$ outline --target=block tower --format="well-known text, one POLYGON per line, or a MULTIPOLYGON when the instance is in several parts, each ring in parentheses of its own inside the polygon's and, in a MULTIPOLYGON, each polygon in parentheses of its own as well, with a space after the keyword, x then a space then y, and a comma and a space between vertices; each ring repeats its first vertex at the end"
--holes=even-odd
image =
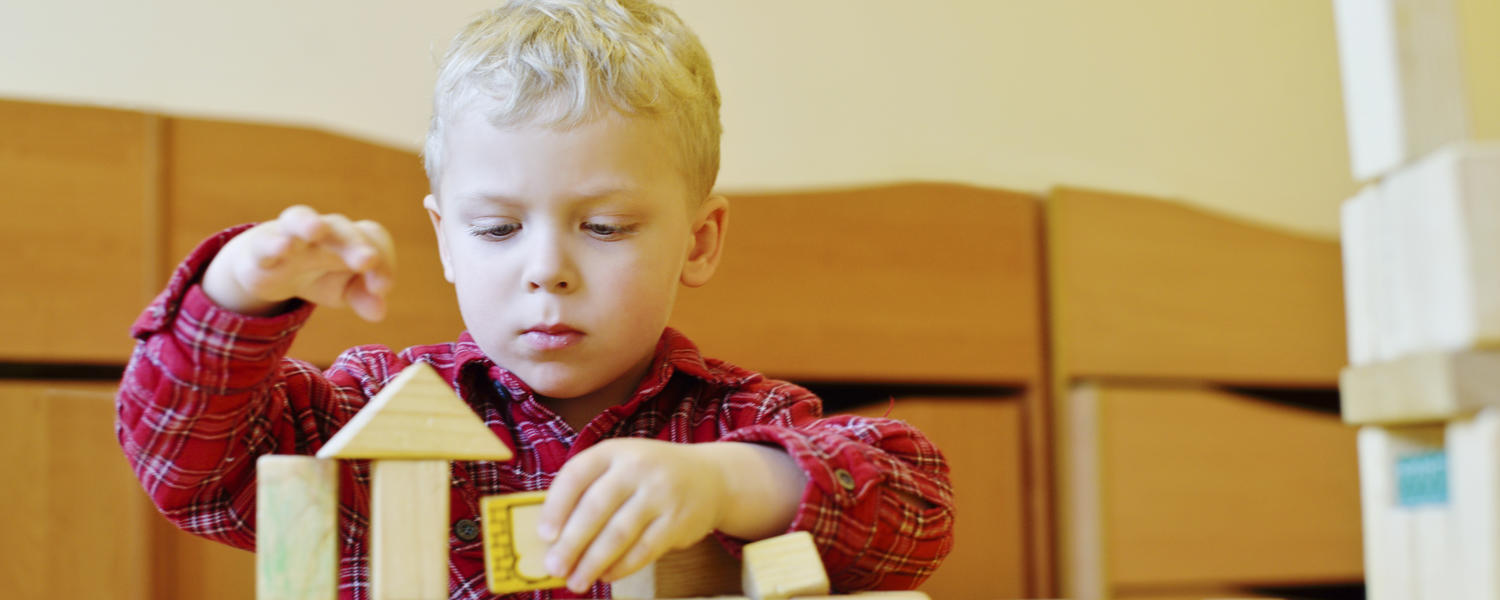
MULTIPOLYGON (((442 600, 448 598, 450 460, 511 460, 512 453, 431 367, 421 362, 402 370, 319 450, 316 456, 267 455, 257 460, 257 600, 334 600, 337 596, 339 550, 337 460, 364 459, 371 460, 370 595, 374 600, 442 600)), ((712 535, 690 548, 671 553, 612 586, 614 598, 638 600, 744 594, 742 600, 822 600, 829 592, 829 581, 810 533, 795 532, 744 545, 742 562, 729 556, 712 535)), ((491 593, 504 594, 562 587, 566 582, 547 574, 540 566, 547 547, 538 537, 536 523, 546 492, 489 495, 481 500, 487 584, 491 593)), ((849 596, 896 600, 930 600, 922 592, 874 592, 849 596)))
POLYGON ((1369 599, 1500 598, 1500 0, 1334 0, 1352 172, 1364 186, 1341 210, 1349 363, 1340 381, 1343 419, 1361 427, 1358 436, 1367 589, 1369 599))

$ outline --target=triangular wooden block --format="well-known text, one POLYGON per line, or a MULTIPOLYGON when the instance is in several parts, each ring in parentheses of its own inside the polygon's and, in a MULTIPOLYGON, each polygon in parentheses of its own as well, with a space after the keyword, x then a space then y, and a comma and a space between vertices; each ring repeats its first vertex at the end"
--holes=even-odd
POLYGON ((387 459, 510 460, 514 455, 439 375, 427 363, 417 363, 408 367, 387 385, 316 454, 320 458, 359 459, 387 459))

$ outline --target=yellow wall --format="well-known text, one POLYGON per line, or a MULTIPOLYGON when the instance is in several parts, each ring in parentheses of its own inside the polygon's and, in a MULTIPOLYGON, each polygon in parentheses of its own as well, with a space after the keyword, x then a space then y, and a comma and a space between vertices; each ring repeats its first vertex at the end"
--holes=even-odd
MULTIPOLYGON (((1037 191, 1062 183, 1167 196, 1286 228, 1335 235, 1338 203, 1355 190, 1347 166, 1330 1, 1321 0, 668 0, 701 35, 715 60, 726 101, 722 190, 768 190, 908 180, 941 180, 1037 191)), ((435 55, 466 17, 491 1, 454 0, 437 3, 269 0, 249 4, 164 0, 150 3, 27 1, 0 5, 0 96, 132 106, 171 112, 314 125, 415 150, 424 131, 435 55)))

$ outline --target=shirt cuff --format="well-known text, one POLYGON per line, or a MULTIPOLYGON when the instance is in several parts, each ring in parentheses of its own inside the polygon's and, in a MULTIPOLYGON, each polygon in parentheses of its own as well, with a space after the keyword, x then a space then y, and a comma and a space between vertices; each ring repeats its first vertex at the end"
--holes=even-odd
POLYGON ((200 281, 207 266, 228 241, 254 226, 254 224, 243 224, 219 232, 200 243, 174 270, 165 288, 151 303, 132 325, 131 335, 140 341, 162 331, 175 319, 188 289, 200 281))
MULTIPOLYGON (((797 511, 788 531, 807 531, 813 535, 828 573, 854 574, 863 570, 856 567, 860 558, 870 547, 875 538, 873 528, 846 527, 851 523, 875 524, 878 519, 879 498, 883 491, 884 476, 876 462, 865 455, 867 447, 832 432, 810 432, 781 426, 759 425, 734 430, 719 440, 768 444, 782 447, 808 477, 797 511)), ((867 582, 846 580, 845 586, 861 587, 867 582)))
POLYGON ((131 333, 144 343, 158 334, 170 335, 170 344, 150 344, 154 350, 148 353, 161 369, 180 381, 190 381, 216 394, 233 394, 263 382, 270 370, 274 370, 293 342, 296 333, 308 320, 315 305, 301 300, 290 301, 284 312, 268 316, 245 315, 221 307, 208 297, 199 283, 207 266, 229 240, 252 226, 242 225, 218 233, 201 243, 176 269, 167 287, 138 319, 131 333))

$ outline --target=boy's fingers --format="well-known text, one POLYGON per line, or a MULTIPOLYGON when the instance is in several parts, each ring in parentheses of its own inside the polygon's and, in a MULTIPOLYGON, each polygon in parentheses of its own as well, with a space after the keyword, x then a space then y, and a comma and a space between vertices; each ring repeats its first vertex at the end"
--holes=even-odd
POLYGON ((600 579, 605 582, 612 583, 639 570, 664 555, 670 548, 667 542, 671 524, 669 519, 663 516, 659 516, 647 526, 628 552, 606 571, 600 579))
POLYGON ((385 315, 386 303, 383 296, 369 291, 365 276, 361 275, 350 279, 345 291, 344 300, 357 315, 368 321, 381 321, 385 315))
POLYGON ((568 587, 578 593, 582 593, 628 550, 636 543, 645 527, 652 520, 646 515, 650 508, 640 494, 632 494, 622 506, 605 516, 607 522, 594 538, 578 561, 568 579, 568 587))
POLYGON ((376 294, 383 294, 389 290, 394 282, 396 266, 394 244, 387 230, 377 222, 362 219, 352 224, 378 254, 376 262, 365 271, 366 288, 376 294))
POLYGON ((322 238, 327 232, 327 228, 316 211, 304 205, 297 205, 286 208, 277 219, 284 233, 296 236, 307 242, 315 242, 322 238))
POLYGON ((370 242, 366 241, 363 235, 346 216, 338 214, 328 214, 321 218, 330 232, 320 243, 324 245, 331 251, 337 254, 348 269, 357 272, 366 270, 378 260, 380 253, 370 242))
POLYGON ((286 234, 278 222, 271 222, 251 241, 250 246, 256 266, 265 269, 270 269, 278 266, 295 247, 299 242, 297 237, 286 234))
POLYGON ((606 473, 589 488, 579 501, 577 506, 569 516, 557 540, 547 554, 544 564, 549 573, 562 578, 573 573, 584 551, 594 543, 597 536, 619 507, 625 503, 632 493, 634 487, 606 473))
POLYGON ((539 522, 539 535, 546 541, 551 542, 556 541, 565 523, 577 504, 579 499, 592 483, 607 470, 608 462, 597 459, 594 453, 584 452, 567 462, 549 488, 539 522))

